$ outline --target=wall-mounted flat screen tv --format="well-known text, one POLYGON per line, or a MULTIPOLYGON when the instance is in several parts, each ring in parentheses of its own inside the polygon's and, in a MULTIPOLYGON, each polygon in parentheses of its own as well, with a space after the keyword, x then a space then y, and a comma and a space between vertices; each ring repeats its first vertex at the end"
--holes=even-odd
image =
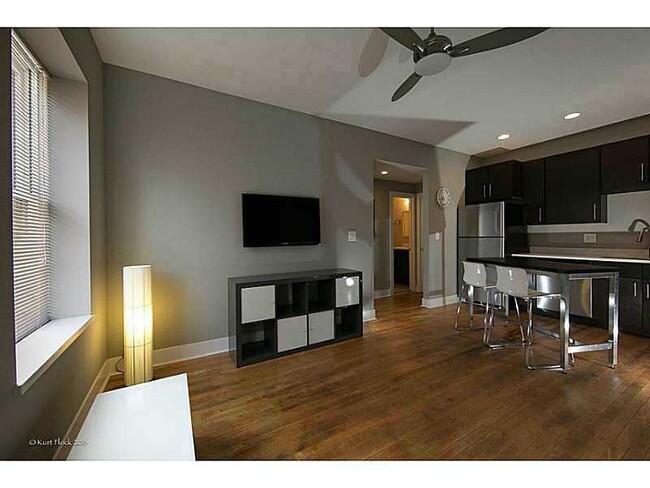
POLYGON ((320 226, 320 211, 318 198, 253 194, 244 193, 242 197, 243 223, 243 247, 295 246, 310 245, 317 245, 321 243, 320 226))

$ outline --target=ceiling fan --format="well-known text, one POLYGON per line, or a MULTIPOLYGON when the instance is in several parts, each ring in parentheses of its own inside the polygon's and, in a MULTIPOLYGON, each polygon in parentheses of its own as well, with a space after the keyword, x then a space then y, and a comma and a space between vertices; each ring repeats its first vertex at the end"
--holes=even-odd
POLYGON ((436 34, 434 28, 430 28, 430 34, 423 40, 412 28, 380 28, 383 32, 413 52, 414 68, 414 73, 407 78, 394 93, 390 101, 394 102, 400 99, 414 87, 422 77, 436 74, 445 70, 454 58, 467 56, 500 48, 517 43, 539 34, 549 28, 503 28, 474 38, 456 45, 447 37, 443 35, 436 34))

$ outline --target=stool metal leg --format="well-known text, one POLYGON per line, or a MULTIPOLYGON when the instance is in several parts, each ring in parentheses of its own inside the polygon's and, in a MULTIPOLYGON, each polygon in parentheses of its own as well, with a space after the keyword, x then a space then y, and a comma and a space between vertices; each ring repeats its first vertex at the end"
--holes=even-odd
POLYGON ((531 360, 532 354, 532 342, 534 326, 533 325, 533 313, 532 315, 533 304, 532 300, 529 300, 528 306, 527 341, 525 349, 525 361, 527 369, 532 370, 563 370, 562 364, 548 364, 534 365, 531 360))
MULTIPOLYGON (((459 297, 459 301, 456 312, 455 330, 457 334, 466 331, 480 331, 480 328, 475 328, 473 324, 474 294, 475 286, 465 283, 461 289, 461 296, 459 297), (460 314, 462 303, 462 295, 465 294, 468 307, 468 325, 466 329, 459 326, 460 318, 460 314)), ((485 308, 485 316, 489 313, 489 290, 485 290, 488 294, 488 303, 485 308)), ((485 323, 485 318, 484 316, 484 325, 485 323)))
MULTIPOLYGON (((516 341, 518 342, 509 341, 497 343, 491 343, 490 338, 494 327, 495 313, 496 307, 493 302, 491 309, 489 318, 484 324, 484 329, 483 342, 485 346, 491 349, 500 349, 508 347, 521 347, 523 342, 516 341)), ((503 297, 507 297, 507 295, 502 294, 503 297)), ((494 301, 496 303, 496 297, 494 301)), ((520 333, 522 330, 520 327, 520 333)), ((495 293, 496 296, 496 290, 495 293)))
POLYGON ((460 332, 459 325, 460 314, 463 294, 467 294, 467 285, 463 284, 460 291, 457 309, 456 314, 456 319, 454 327, 457 333, 460 332))

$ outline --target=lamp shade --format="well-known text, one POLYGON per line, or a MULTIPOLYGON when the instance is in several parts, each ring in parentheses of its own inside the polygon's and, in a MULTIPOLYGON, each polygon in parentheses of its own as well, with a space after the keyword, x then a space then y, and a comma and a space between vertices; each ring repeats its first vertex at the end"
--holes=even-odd
POLYGON ((153 342, 152 281, 152 265, 140 265, 123 267, 123 295, 124 317, 124 381, 127 386, 148 381, 153 378, 153 342))

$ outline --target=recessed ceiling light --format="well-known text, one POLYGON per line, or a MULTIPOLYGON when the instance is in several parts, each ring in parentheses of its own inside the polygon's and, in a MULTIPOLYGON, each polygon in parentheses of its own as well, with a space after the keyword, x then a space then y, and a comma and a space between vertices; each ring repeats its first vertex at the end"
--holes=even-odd
POLYGON ((564 116, 564 119, 568 120, 577 118, 581 116, 581 113, 579 112, 573 112, 564 116))
POLYGON ((389 174, 390 173, 386 170, 382 170, 381 172, 380 170, 380 174, 385 175, 389 174))
POLYGON ((504 140, 510 138, 510 134, 504 133, 506 134, 502 134, 497 137, 498 140, 504 140))

